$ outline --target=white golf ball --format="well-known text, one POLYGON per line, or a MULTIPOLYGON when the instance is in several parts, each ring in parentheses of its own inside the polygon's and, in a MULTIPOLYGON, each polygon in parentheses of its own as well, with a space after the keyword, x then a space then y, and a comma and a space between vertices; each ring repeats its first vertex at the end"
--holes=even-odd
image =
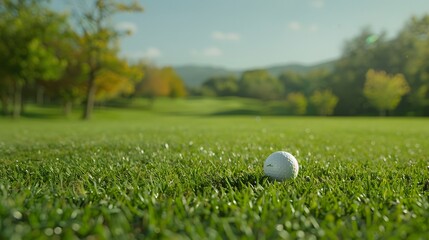
POLYGON ((278 151, 273 153, 265 160, 264 165, 264 171, 265 175, 276 180, 281 181, 297 177, 299 169, 298 161, 296 159, 293 155, 287 152, 283 151, 278 151))

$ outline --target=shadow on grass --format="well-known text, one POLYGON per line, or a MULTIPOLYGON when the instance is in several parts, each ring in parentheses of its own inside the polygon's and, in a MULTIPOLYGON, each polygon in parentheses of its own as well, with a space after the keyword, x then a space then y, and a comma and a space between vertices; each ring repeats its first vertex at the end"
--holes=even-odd
POLYGON ((62 114, 57 113, 39 112, 25 112, 21 114, 21 117, 33 119, 55 119, 62 118, 65 116, 62 114))
POLYGON ((211 116, 286 116, 290 115, 286 109, 285 108, 277 107, 267 107, 267 108, 259 110, 245 109, 236 109, 232 110, 215 112, 211 114, 208 115, 211 116))
POLYGON ((283 101, 262 101, 255 99, 232 97, 204 98, 205 97, 191 97, 184 101, 178 101, 174 100, 168 101, 161 99, 154 102, 151 102, 146 99, 126 99, 112 100, 103 104, 104 106, 114 108, 122 108, 146 111, 162 115, 185 116, 213 117, 222 116, 286 116, 290 114, 283 101))
POLYGON ((287 107, 281 106, 271 106, 269 109, 268 115, 279 116, 283 116, 290 115, 290 114, 286 108, 287 107))
POLYGON ((236 109, 232 110, 224 111, 215 112, 209 115, 213 116, 226 116, 243 115, 261 115, 261 112, 259 111, 248 109, 236 109))

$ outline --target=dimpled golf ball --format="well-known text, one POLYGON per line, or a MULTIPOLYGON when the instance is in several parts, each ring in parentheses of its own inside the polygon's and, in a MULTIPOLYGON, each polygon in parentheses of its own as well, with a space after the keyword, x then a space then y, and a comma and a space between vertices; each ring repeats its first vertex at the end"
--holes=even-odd
POLYGON ((282 181, 293 178, 297 177, 299 169, 298 161, 296 159, 293 155, 287 152, 283 151, 278 151, 273 153, 265 160, 263 169, 266 176, 267 176, 278 181, 282 181))

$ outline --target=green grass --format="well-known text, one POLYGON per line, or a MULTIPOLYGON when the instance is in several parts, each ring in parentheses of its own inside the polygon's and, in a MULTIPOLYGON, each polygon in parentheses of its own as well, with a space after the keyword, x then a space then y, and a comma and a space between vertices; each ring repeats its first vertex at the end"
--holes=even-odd
POLYGON ((41 119, 25 118, 18 121, 0 118, 0 239, 81 239, 118 239, 149 238, 186 239, 257 238, 262 239, 295 238, 388 239, 392 238, 427 239, 429 228, 429 118, 343 118, 291 117, 221 116, 214 114, 222 109, 220 105, 224 103, 229 111, 240 110, 245 103, 229 99, 222 103, 207 100, 200 102, 161 102, 153 112, 133 110, 99 110, 90 122, 59 118, 41 119), (300 163, 300 172, 295 180, 275 183, 263 176, 262 165, 267 155, 278 150, 290 151, 300 163), (204 114, 195 115, 205 104, 204 114))

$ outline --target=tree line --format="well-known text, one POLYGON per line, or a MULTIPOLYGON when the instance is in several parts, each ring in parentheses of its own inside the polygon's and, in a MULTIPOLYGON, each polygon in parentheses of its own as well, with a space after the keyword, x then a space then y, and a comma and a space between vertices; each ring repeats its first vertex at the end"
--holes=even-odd
POLYGON ((65 114, 69 113, 73 105, 83 105, 82 118, 90 119, 95 102, 100 102, 117 97, 137 97, 141 96, 151 98, 159 96, 181 97, 187 94, 182 80, 171 67, 159 68, 143 62, 131 64, 126 59, 119 57, 119 38, 131 33, 117 31, 110 23, 113 16, 118 13, 135 12, 142 12, 144 8, 136 1, 96 0, 88 1, 84 0, 72 2, 76 5, 71 14, 56 12, 49 8, 49 0, 0 0, 0 98, 3 114, 18 118, 21 114, 26 101, 34 101, 40 104, 47 100, 62 104, 65 114))
POLYGON ((369 28, 365 28, 355 37, 345 42, 341 56, 335 63, 332 69, 320 69, 305 73, 289 71, 283 73, 278 76, 272 76, 266 69, 258 69, 246 71, 239 76, 234 75, 213 77, 205 81, 197 94, 208 96, 238 96, 256 98, 264 101, 275 100, 283 100, 290 114, 299 115, 309 114, 330 115, 371 115, 378 114, 429 116, 429 30, 429 15, 423 16, 410 18, 396 36, 389 39, 385 32, 375 33, 369 28))
MULTIPOLYGON (((20 117, 27 100, 41 104, 47 101, 62 105, 65 113, 70 113, 72 107, 78 105, 83 106, 82 116, 85 120, 90 118, 95 103, 117 98, 147 97, 152 102, 158 97, 182 97, 189 94, 182 80, 172 67, 157 67, 144 62, 131 63, 119 55, 119 40, 130 33, 117 31, 110 23, 114 15, 121 13, 138 13, 143 11, 143 7, 136 1, 102 0, 74 0, 75 8, 71 13, 56 12, 49 8, 49 0, 0 0, 0 98, 2 114, 20 117)), ((199 91, 190 94, 209 96, 235 96, 260 99, 262 101, 282 101, 289 114, 298 115, 312 114, 325 115, 406 115, 429 116, 429 108, 429 15, 410 18, 396 36, 389 38, 385 32, 375 33, 368 28, 363 29, 357 36, 345 42, 341 56, 331 69, 320 69, 305 73, 289 71, 273 77, 266 69, 256 69, 245 71, 239 76, 221 76, 207 79, 199 91)))

